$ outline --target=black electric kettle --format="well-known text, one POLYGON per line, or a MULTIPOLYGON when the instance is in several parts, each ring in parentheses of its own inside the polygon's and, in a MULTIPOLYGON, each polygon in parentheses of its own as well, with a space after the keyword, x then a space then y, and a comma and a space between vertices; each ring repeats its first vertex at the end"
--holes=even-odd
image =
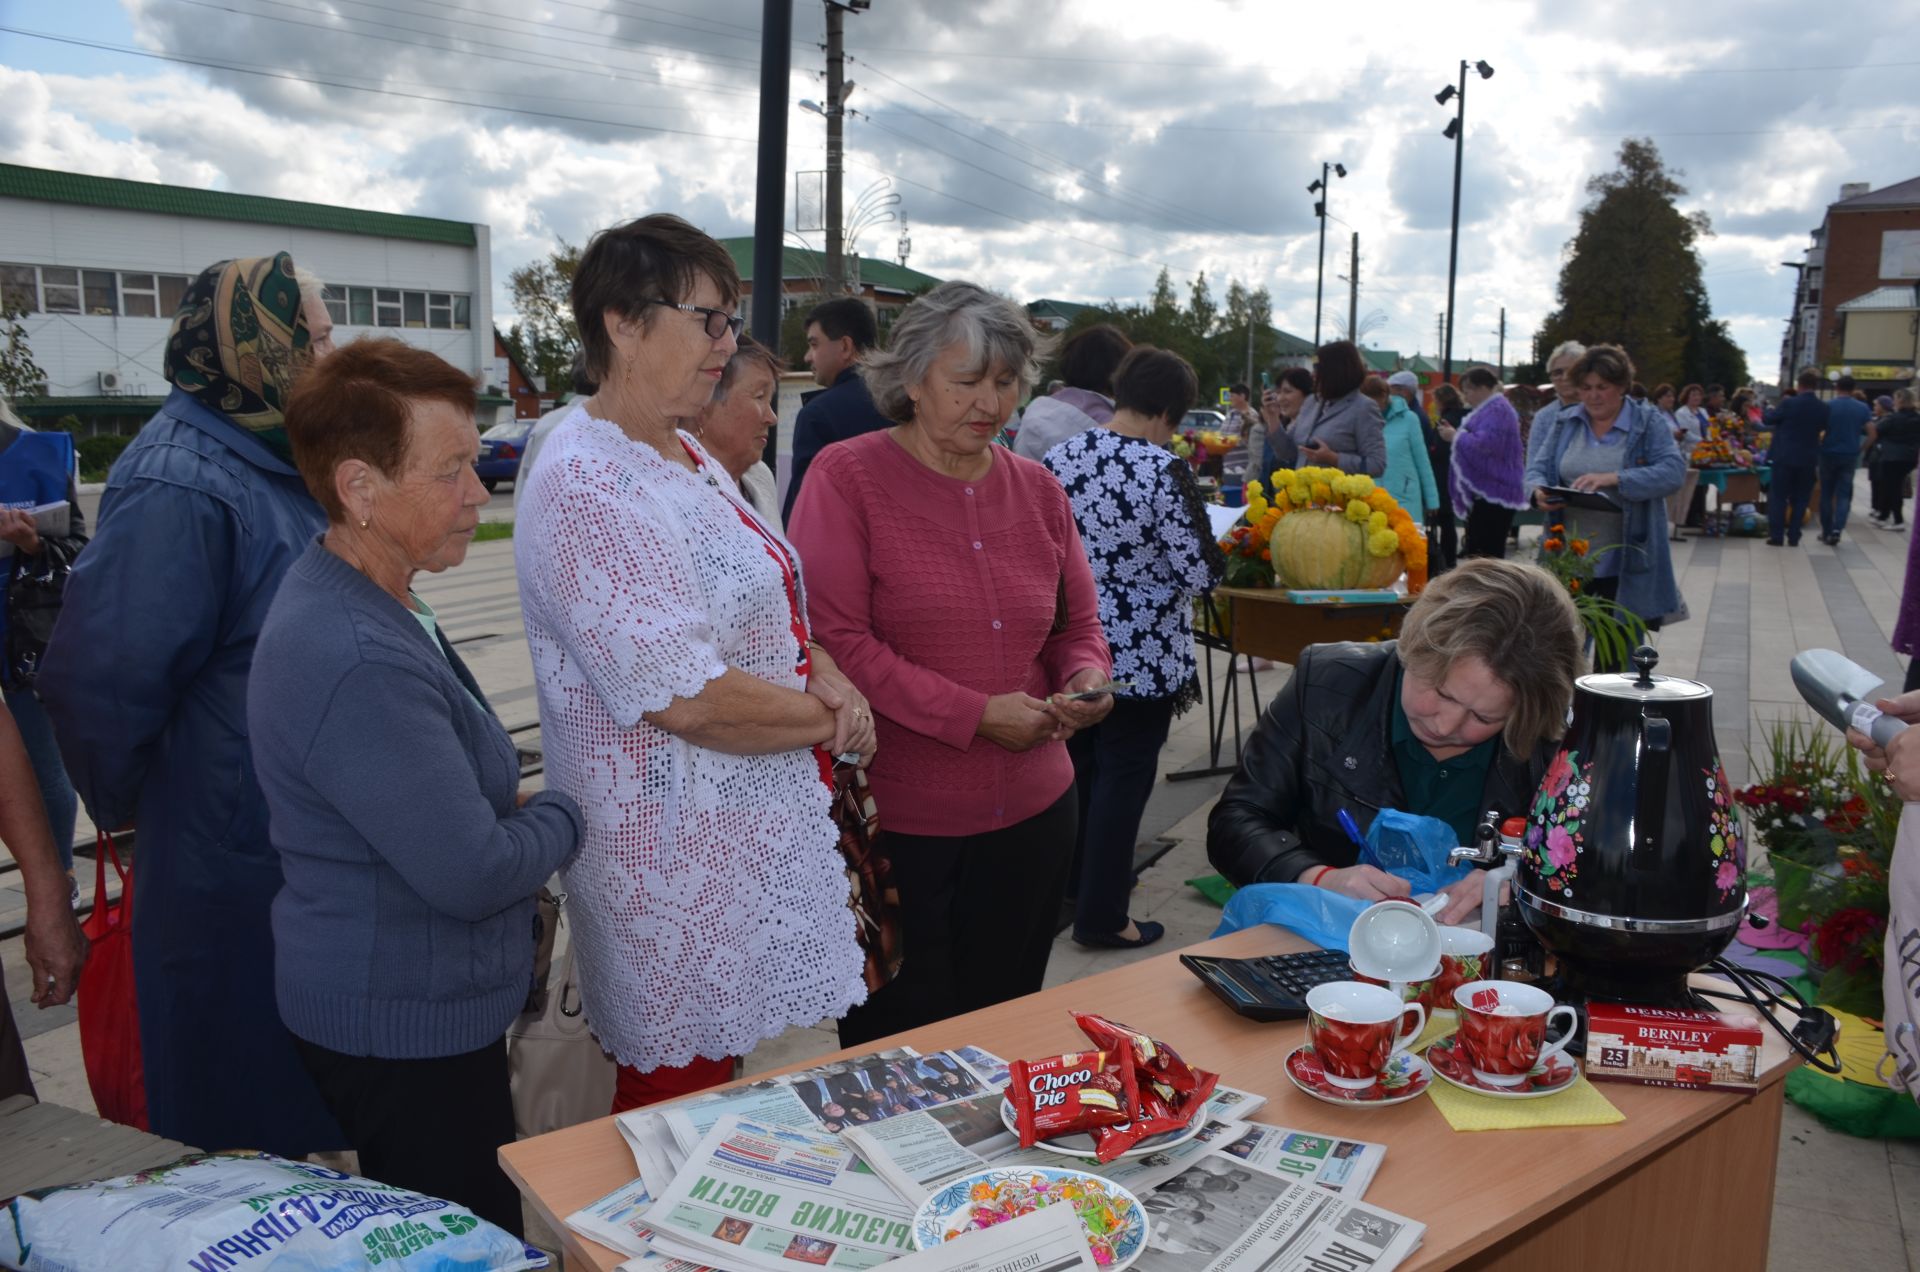
POLYGON ((1638 674, 1593 674, 1578 679, 1569 728, 1530 809, 1517 879, 1520 914, 1542 944, 1557 956, 1568 981, 1592 996, 1646 1002, 1682 998, 1687 973, 1711 961, 1731 942, 1745 914, 1745 850, 1731 791, 1717 755, 1709 688, 1692 680, 1652 675, 1658 654, 1644 646, 1632 658, 1638 674))

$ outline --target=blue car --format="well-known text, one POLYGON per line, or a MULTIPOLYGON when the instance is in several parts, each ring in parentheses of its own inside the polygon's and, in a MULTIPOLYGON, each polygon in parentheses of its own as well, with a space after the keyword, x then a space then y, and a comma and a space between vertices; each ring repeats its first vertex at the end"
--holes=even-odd
POLYGON ((532 419, 513 419, 495 425, 481 434, 479 458, 476 462, 476 471, 486 489, 491 492, 502 482, 514 482, 529 439, 536 421, 532 419))

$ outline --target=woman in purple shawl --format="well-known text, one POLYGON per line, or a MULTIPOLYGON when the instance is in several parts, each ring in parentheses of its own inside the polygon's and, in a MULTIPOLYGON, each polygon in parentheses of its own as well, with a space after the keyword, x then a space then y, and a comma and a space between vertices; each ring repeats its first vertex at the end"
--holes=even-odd
POLYGON ((1498 377, 1488 368, 1474 367, 1462 375, 1461 392, 1471 410, 1457 430, 1441 425, 1441 436, 1451 435, 1452 451, 1449 487, 1455 514, 1466 519, 1462 557, 1504 557, 1514 514, 1528 505, 1523 483, 1524 457, 1517 413, 1501 392, 1498 377))

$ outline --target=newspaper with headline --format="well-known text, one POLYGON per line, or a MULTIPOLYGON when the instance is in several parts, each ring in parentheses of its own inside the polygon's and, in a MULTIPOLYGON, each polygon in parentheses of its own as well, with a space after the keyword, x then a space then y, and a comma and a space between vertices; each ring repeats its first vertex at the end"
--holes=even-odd
POLYGON ((1292 1179, 1225 1153, 1207 1156, 1141 1199, 1149 1218, 1148 1248, 1133 1266, 1134 1272, 1362 1272, 1389 1272, 1417 1249, 1424 1234, 1425 1224, 1292 1179))
POLYGON ((723 1116, 735 1116, 762 1125, 838 1133, 851 1127, 866 1126, 981 1095, 991 1084, 976 1065, 1005 1067, 996 1057, 974 1048, 923 1055, 907 1047, 872 1053, 671 1103, 632 1111, 617 1116, 616 1125, 632 1152, 642 1181, 653 1195, 660 1196, 686 1163, 689 1153, 723 1116))
POLYGON ((693 1147, 684 1166, 641 1216, 651 1228, 651 1253, 743 1272, 789 1272, 796 1267, 866 1269, 898 1258, 912 1249, 910 1230, 914 1207, 901 1199, 834 1133, 754 1123, 727 1114, 693 1147))

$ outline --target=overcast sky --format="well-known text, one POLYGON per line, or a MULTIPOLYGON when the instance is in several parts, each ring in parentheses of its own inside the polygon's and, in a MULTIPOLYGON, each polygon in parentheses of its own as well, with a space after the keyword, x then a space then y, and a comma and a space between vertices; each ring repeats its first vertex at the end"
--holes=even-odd
MULTIPOLYGON (((1608 168, 1623 136, 1651 135, 1718 232, 1702 245, 1710 296, 1762 378, 1772 378, 1793 285, 1787 269, 1845 180, 1882 186, 1920 175, 1920 62, 1889 6, 1861 1, 1701 0, 1685 5, 1532 2, 1291 4, 1273 0, 874 0, 872 11, 846 18, 850 78, 847 201, 889 176, 911 225, 912 266, 943 277, 968 277, 1021 298, 1143 299, 1163 263, 1180 286, 1204 268, 1220 298, 1230 275, 1270 288, 1279 326, 1311 336, 1318 229, 1306 185, 1332 160, 1349 170, 1333 187, 1327 250, 1328 313, 1344 313, 1349 227, 1361 233, 1361 312, 1385 315, 1368 344, 1432 353, 1445 300, 1453 147, 1439 135, 1452 112, 1432 99, 1463 58, 1490 62, 1496 77, 1469 83, 1456 356, 1493 357, 1499 308, 1507 307, 1510 361, 1547 311, 1590 175, 1608 168)), ((489 223, 498 278, 564 239, 646 211, 676 211, 718 236, 752 232, 760 2, 741 0, 0 0, 0 24, 107 48, 0 31, 0 159, 31 165, 489 223)), ((790 173, 824 166, 824 122, 797 105, 823 96, 821 3, 796 0, 787 161, 790 173)), ((860 240, 866 254, 892 257, 898 228, 883 224, 860 240)))

